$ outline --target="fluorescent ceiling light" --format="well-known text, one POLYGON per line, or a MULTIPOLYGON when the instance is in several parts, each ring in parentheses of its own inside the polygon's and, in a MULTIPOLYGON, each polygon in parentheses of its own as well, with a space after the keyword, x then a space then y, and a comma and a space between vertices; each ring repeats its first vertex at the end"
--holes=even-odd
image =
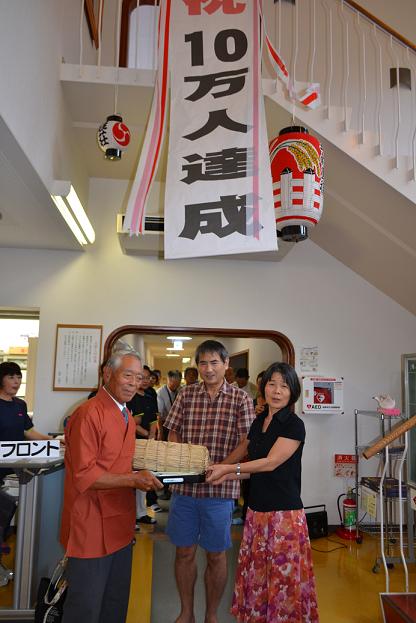
POLYGON ((179 351, 183 351, 183 344, 181 340, 174 340, 173 345, 172 347, 167 347, 166 350, 172 350, 179 351))
POLYGON ((66 204, 61 196, 50 195, 52 198, 60 213, 80 244, 83 245, 87 245, 87 241, 81 231, 74 218, 70 212, 66 204))
POLYGON ((177 354, 169 353, 164 356, 168 357, 178 357, 181 355, 177 354))
POLYGON ((191 337, 183 336, 167 336, 166 340, 167 339, 173 341, 178 340, 185 341, 192 340, 192 338, 191 337))
POLYGON ((74 214, 86 236, 88 240, 91 244, 95 242, 95 232, 79 199, 77 195, 73 186, 71 185, 69 193, 67 199, 71 207, 74 214))
POLYGON ((190 363, 191 359, 190 357, 183 357, 182 359, 182 363, 186 364, 189 363, 190 363))
POLYGON ((95 242, 95 232, 87 216, 74 188, 69 182, 61 181, 55 181, 52 188, 51 196, 56 206, 78 241, 83 246, 95 242))

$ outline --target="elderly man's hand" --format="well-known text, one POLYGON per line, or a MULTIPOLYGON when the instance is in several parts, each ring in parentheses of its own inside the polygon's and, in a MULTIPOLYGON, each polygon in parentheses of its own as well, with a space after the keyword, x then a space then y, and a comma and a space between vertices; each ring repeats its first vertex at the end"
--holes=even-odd
POLYGON ((134 487, 143 491, 147 491, 161 489, 163 488, 163 484, 148 470, 142 470, 133 473, 134 483, 134 487))

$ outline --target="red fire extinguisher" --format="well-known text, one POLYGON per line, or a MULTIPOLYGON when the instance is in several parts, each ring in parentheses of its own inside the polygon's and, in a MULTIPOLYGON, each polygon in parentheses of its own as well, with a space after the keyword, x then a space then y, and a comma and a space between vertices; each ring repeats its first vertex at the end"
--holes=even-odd
POLYGON ((356 499, 354 494, 352 488, 349 488, 347 494, 341 494, 338 498, 337 502, 339 515, 340 515, 341 525, 336 531, 337 535, 342 538, 348 540, 352 540, 356 538, 357 505, 356 499), (342 503, 342 518, 339 506, 340 499, 345 496, 345 498, 342 503))

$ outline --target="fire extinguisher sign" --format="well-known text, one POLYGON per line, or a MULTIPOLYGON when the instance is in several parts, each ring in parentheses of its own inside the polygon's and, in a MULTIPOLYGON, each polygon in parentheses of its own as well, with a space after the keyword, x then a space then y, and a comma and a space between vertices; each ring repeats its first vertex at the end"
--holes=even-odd
POLYGON ((302 378, 302 403, 303 407, 302 414, 336 413, 343 414, 343 377, 318 377, 306 376, 302 378))
POLYGON ((351 478, 355 477, 357 459, 354 454, 334 454, 334 475, 337 477, 351 478))

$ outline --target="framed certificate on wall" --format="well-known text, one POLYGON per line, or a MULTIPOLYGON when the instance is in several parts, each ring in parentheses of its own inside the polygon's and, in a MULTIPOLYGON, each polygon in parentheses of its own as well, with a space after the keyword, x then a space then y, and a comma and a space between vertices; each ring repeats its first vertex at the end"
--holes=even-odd
POLYGON ((102 325, 75 325, 57 324, 54 371, 53 391, 92 391, 98 387, 99 379, 99 370, 101 358, 102 334, 102 325))

